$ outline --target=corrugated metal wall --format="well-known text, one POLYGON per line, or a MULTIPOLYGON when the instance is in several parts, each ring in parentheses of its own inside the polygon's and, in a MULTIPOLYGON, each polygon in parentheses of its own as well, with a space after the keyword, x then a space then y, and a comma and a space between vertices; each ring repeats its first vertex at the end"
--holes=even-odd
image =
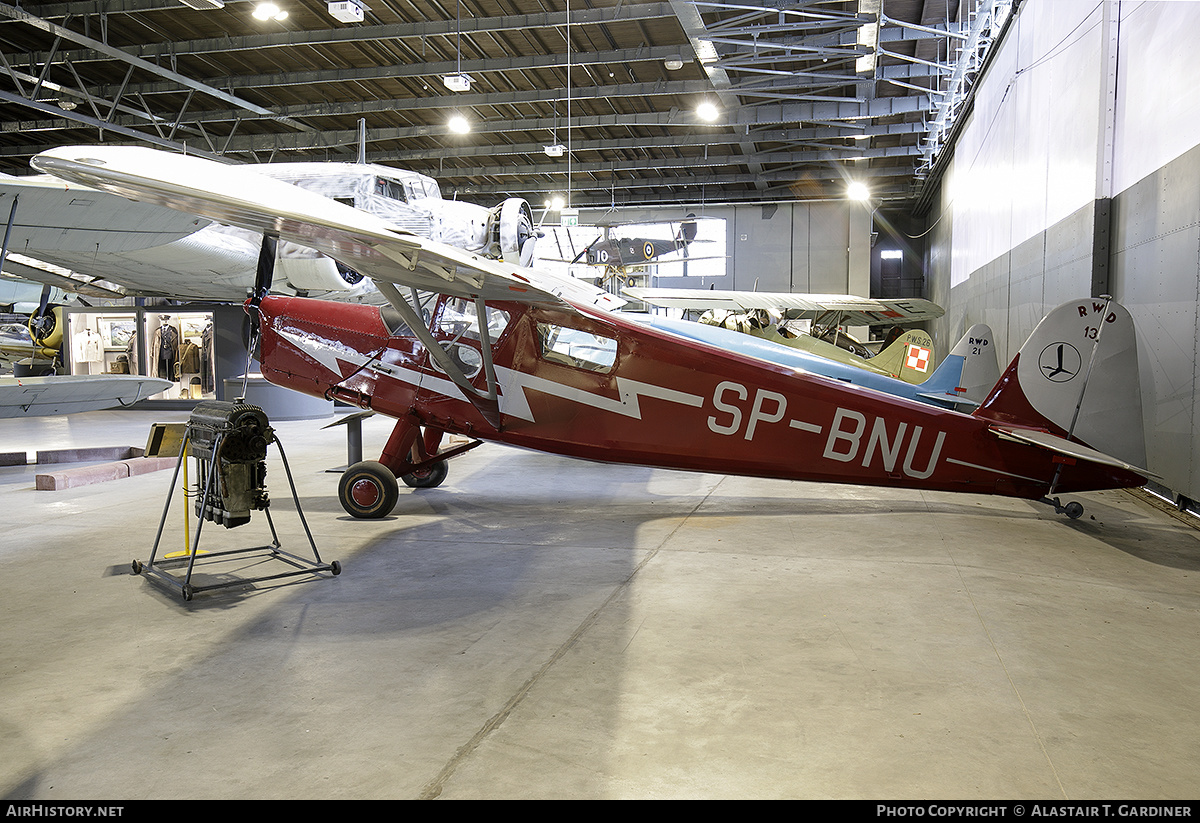
POLYGON ((1026 0, 978 88, 975 106, 953 150, 930 221, 927 273, 931 298, 948 309, 934 327, 939 344, 948 345, 973 322, 989 322, 1005 360, 1013 355, 1042 315, 1063 300, 1106 290, 1129 308, 1138 322, 1149 469, 1163 475, 1165 486, 1192 499, 1200 498, 1195 410, 1200 326, 1200 63, 1193 54, 1200 30, 1200 3, 1124 0, 1026 0))

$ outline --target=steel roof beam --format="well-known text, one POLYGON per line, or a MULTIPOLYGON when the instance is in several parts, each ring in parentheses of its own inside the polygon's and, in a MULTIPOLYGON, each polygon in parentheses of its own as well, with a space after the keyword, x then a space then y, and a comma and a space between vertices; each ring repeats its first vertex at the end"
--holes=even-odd
MULTIPOLYGON (((546 12, 535 14, 463 18, 460 24, 454 19, 383 25, 344 27, 307 31, 288 31, 230 37, 206 38, 175 42, 148 44, 127 49, 127 53, 144 58, 163 57, 179 54, 191 55, 232 53, 282 47, 351 44, 431 37, 455 37, 459 34, 484 34, 566 26, 566 12, 546 12)), ((615 8, 571 10, 571 26, 598 25, 673 17, 669 3, 663 2, 631 5, 615 8)), ((69 54, 70 59, 79 62, 106 58, 106 54, 93 50, 79 50, 69 54)))

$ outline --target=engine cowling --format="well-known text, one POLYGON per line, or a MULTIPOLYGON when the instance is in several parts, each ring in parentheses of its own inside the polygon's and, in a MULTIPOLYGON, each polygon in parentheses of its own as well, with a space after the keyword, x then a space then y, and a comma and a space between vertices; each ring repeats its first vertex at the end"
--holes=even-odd
POLYGON ((537 236, 533 220, 532 211, 527 201, 521 198, 508 198, 498 207, 499 217, 497 222, 499 251, 501 258, 508 262, 526 266, 532 265, 537 236))

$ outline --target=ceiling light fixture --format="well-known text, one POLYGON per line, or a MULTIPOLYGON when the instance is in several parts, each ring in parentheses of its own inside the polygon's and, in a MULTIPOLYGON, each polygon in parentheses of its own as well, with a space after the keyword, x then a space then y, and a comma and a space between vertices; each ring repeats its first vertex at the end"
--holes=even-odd
POLYGON ((697 106, 696 113, 701 119, 707 122, 713 122, 719 117, 719 111, 716 105, 709 101, 704 101, 697 106))
POLYGON ((213 10, 223 8, 224 4, 223 0, 180 0, 185 5, 196 10, 213 10))
POLYGON ((254 17, 259 20, 264 21, 273 19, 277 21, 285 20, 288 16, 288 12, 282 9, 273 2, 264 2, 257 5, 253 13, 254 17))
POLYGON ((847 195, 850 199, 858 201, 867 201, 870 197, 870 190, 865 184, 859 181, 853 181, 849 183, 847 190, 847 195))
POLYGON ((471 129, 470 124, 464 116, 460 115, 454 115, 449 121, 448 126, 452 132, 459 134, 464 134, 469 133, 471 129))

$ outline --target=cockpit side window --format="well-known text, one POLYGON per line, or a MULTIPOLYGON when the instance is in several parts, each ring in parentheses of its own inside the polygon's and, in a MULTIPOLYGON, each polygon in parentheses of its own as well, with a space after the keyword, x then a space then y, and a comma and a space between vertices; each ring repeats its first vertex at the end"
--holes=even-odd
POLYGON ((568 327, 539 322, 537 327, 542 357, 548 361, 605 374, 611 372, 616 359, 617 343, 615 339, 568 327))
MULTIPOLYGON (((392 335, 405 337, 413 336, 413 332, 404 321, 399 311, 388 304, 380 308, 381 319, 392 335)), ((416 291, 415 306, 410 298, 410 303, 423 319, 427 328, 435 307, 438 295, 434 293, 416 291)))
POLYGON ((378 176, 375 183, 375 194, 402 202, 407 202, 407 198, 404 185, 396 181, 386 179, 378 176))
MULTIPOLYGON (((474 302, 463 298, 448 298, 443 306, 438 322, 438 328, 442 333, 455 339, 464 338, 476 341, 481 339, 478 317, 474 302)), ((494 345, 507 327, 511 318, 508 312, 491 306, 485 306, 486 320, 489 338, 494 345)))

